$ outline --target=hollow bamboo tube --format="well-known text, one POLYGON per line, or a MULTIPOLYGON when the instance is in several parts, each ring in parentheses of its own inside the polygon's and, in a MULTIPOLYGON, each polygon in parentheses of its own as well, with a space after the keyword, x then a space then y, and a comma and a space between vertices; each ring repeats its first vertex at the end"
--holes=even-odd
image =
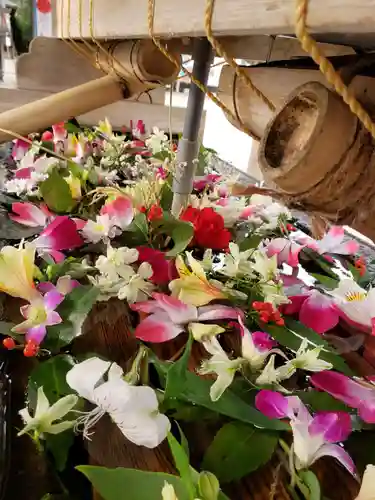
POLYGON ((0 114, 0 142, 5 142, 15 138, 5 130, 14 132, 20 135, 26 135, 32 132, 37 132, 49 127, 53 124, 77 116, 81 115, 90 111, 116 102, 124 98, 125 87, 121 81, 113 76, 106 76, 84 84, 27 104, 0 114))

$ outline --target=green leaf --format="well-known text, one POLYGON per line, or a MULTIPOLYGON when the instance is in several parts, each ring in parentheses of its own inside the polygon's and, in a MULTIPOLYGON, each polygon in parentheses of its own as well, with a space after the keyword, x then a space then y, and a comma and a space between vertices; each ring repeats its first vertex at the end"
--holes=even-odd
POLYGON ((48 177, 40 186, 40 190, 44 200, 48 207, 55 212, 60 213, 66 213, 71 212, 75 205, 68 183, 64 179, 56 170, 52 170, 48 177))
POLYGON ((183 448, 178 442, 174 436, 170 432, 168 435, 168 441, 173 457, 176 467, 180 474, 182 481, 183 481, 191 499, 193 500, 195 497, 195 487, 192 478, 191 470, 188 456, 185 452, 183 448))
POLYGON ((295 393, 303 402, 311 407, 315 411, 344 411, 348 412, 353 411, 345 405, 345 404, 331 396, 330 394, 324 392, 313 390, 309 390, 307 391, 296 391, 295 393))
POLYGON ((227 389, 217 402, 213 402, 209 394, 212 381, 200 377, 187 371, 185 379, 182 383, 177 382, 174 384, 175 392, 169 392, 169 397, 173 397, 197 405, 199 405, 212 411, 243 422, 251 424, 264 429, 281 430, 286 430, 289 428, 288 424, 275 419, 269 419, 253 407, 245 402, 238 396, 229 389, 227 389))
POLYGON ((333 367, 338 370, 349 376, 353 376, 354 372, 349 368, 341 356, 333 352, 326 341, 321 336, 311 329, 299 322, 290 318, 285 319, 286 327, 281 327, 274 325, 263 325, 262 327, 282 345, 288 348, 294 352, 298 350, 304 338, 306 338, 309 342, 309 348, 314 348, 319 346, 323 347, 319 357, 328 362, 332 363, 333 367))
POLYGON ((0 334, 8 336, 15 337, 14 333, 11 331, 14 326, 17 326, 13 323, 4 321, 0 321, 0 334))
POLYGON ((252 248, 257 248, 259 244, 262 240, 262 236, 254 234, 251 234, 245 238, 239 245, 240 252, 241 251, 245 251, 252 248))
POLYGON ((311 273, 309 274, 313 277, 321 284, 327 289, 332 290, 338 287, 338 279, 326 276, 316 273, 311 273))
POLYGON ((217 476, 220 482, 228 482, 238 480, 252 471, 269 461, 274 451, 278 441, 278 434, 257 429, 252 426, 237 422, 232 422, 223 426, 216 435, 210 446, 207 450, 203 460, 202 467, 205 470, 209 470, 217 476))
POLYGON ((193 342, 193 338, 190 334, 187 343, 186 343, 184 352, 180 359, 172 364, 168 370, 166 384, 165 394, 165 398, 174 397, 179 393, 181 385, 185 384, 188 372, 188 362, 190 355, 193 342))
POLYGON ((163 210, 170 211, 172 204, 173 197, 173 193, 170 184, 167 182, 165 182, 161 190, 160 199, 160 205, 163 210))
POLYGON ((85 286, 81 285, 68 294, 57 310, 63 320, 61 324, 48 327, 47 335, 44 344, 48 349, 57 349, 70 343, 76 337, 81 334, 82 327, 85 319, 95 303, 99 293, 98 289, 90 285, 85 286))
POLYGON ((299 472, 299 476, 307 487, 308 487, 310 493, 309 500, 320 500, 321 498, 321 493, 319 480, 313 472, 309 470, 305 471, 301 471, 299 472))
POLYGON ((82 130, 78 126, 73 123, 69 121, 64 124, 65 131, 66 129, 68 133, 80 133, 82 130))
POLYGON ((119 500, 126 497, 126 500, 146 500, 163 498, 161 492, 166 481, 173 486, 179 500, 190 500, 189 495, 182 481, 179 477, 164 473, 140 471, 142 470, 120 468, 114 469, 110 469, 102 467, 86 466, 80 466, 76 468, 85 475, 90 481, 95 489, 103 498, 103 500, 119 500))
POLYGON ((66 374, 71 369, 74 364, 74 360, 71 356, 63 354, 53 357, 48 360, 38 364, 31 373, 28 385, 28 398, 32 408, 35 408, 35 400, 38 387, 42 386, 46 395, 51 405, 62 397, 74 393, 66 381, 66 374))
POLYGON ((74 433, 73 429, 69 429, 64 432, 55 435, 51 434, 46 434, 45 436, 46 446, 48 450, 52 455, 54 459, 54 465, 58 471, 63 471, 65 468, 69 453, 69 451, 74 441, 74 433))
POLYGON ((174 247, 166 253, 166 256, 173 257, 184 251, 194 237, 194 229, 193 225, 189 222, 183 221, 178 221, 175 225, 171 231, 170 235, 174 242, 174 247))

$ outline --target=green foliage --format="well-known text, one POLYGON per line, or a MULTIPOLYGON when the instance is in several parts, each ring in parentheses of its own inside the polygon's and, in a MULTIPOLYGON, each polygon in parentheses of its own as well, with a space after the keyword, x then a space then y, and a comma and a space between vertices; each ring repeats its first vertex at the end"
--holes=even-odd
POLYGON ((321 499, 321 495, 320 484, 318 479, 314 473, 312 471, 308 470, 309 471, 300 471, 299 476, 302 480, 303 482, 308 488, 310 494, 309 496, 309 500, 319 500, 321 499))
POLYGON ((202 467, 214 473, 218 478, 221 483, 229 482, 241 479, 242 477, 255 470, 268 461, 274 452, 278 441, 278 433, 261 430, 249 425, 239 422, 232 422, 223 426, 216 435, 206 452, 203 461, 202 467))
POLYGON ((70 213, 76 204, 73 198, 68 184, 60 174, 55 170, 53 170, 48 177, 40 186, 41 193, 45 202, 50 209, 58 213, 70 213))

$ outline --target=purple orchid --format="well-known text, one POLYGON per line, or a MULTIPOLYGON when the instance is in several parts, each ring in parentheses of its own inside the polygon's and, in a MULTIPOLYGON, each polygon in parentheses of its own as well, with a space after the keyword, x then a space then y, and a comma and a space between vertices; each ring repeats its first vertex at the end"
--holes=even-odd
POLYGON ((263 390, 256 395, 256 408, 270 418, 284 419, 289 417, 293 435, 293 444, 292 448, 295 460, 295 466, 297 470, 309 468, 315 461, 324 456, 331 456, 339 461, 351 474, 355 476, 355 466, 350 456, 338 443, 345 440, 351 432, 351 419, 349 414, 345 412, 319 412, 313 417, 298 397, 294 396, 286 397, 278 392, 263 390))
POLYGON ((62 322, 62 318, 60 316, 55 310, 64 299, 64 295, 54 290, 46 293, 41 299, 21 307, 21 314, 26 320, 12 329, 16 333, 26 334, 26 342, 32 342, 38 345, 42 342, 46 335, 47 331, 46 327, 58 324, 62 322))

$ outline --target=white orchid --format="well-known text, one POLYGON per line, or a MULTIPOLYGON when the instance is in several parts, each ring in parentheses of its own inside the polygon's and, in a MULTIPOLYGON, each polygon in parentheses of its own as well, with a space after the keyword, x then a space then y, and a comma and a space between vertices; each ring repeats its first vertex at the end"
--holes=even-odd
POLYGON ((108 214, 98 215, 95 221, 89 219, 82 230, 82 233, 86 240, 92 243, 97 243, 102 240, 106 240, 111 239, 118 235, 121 231, 116 227, 113 221, 108 214))
POLYGON ((114 248, 110 245, 107 246, 107 256, 102 255, 98 258, 94 266, 99 270, 101 274, 116 281, 118 278, 129 279, 134 273, 134 269, 129 265, 134 263, 138 260, 139 254, 138 250, 134 248, 131 249, 126 247, 114 248))
POLYGON ((178 500, 178 498, 175 492, 173 485, 165 481, 162 490, 162 500, 178 500))
POLYGON ((261 373, 257 378, 255 382, 258 385, 276 385, 280 390, 284 389, 279 385, 281 381, 285 380, 291 377, 294 373, 293 369, 286 364, 278 368, 275 368, 275 355, 271 355, 267 364, 261 373))
POLYGON ((236 243, 230 242, 229 247, 230 252, 224 256, 224 265, 220 272, 225 275, 230 277, 243 276, 253 276, 253 269, 252 271, 253 263, 249 259, 254 250, 250 249, 243 252, 240 251, 239 247, 236 243))
POLYGON ((260 285, 265 302, 271 303, 276 309, 280 305, 290 303, 289 298, 285 295, 282 281, 276 282, 270 281, 260 285))
POLYGON ((208 360, 203 361, 199 373, 203 375, 213 373, 217 375, 216 381, 211 385, 210 392, 211 401, 217 401, 223 393, 232 383, 236 372, 241 366, 244 360, 240 358, 233 360, 229 359, 216 337, 213 337, 203 342, 204 348, 213 356, 208 360))
POLYGON ((310 349, 308 347, 309 342, 305 337, 302 341, 300 346, 296 353, 295 358, 288 363, 295 369, 301 369, 306 371, 315 372, 319 372, 325 370, 329 370, 332 368, 332 364, 323 360, 319 359, 319 357, 322 347, 317 347, 310 349))
POLYGON ((120 300, 126 299, 130 303, 132 303, 146 300, 151 294, 155 287, 149 280, 153 276, 153 271, 151 266, 148 262, 143 262, 139 267, 137 273, 134 273, 126 283, 119 289, 118 296, 120 300))
POLYGON ((148 139, 145 140, 146 145, 152 152, 154 154, 160 153, 166 146, 168 139, 167 135, 156 127, 153 127, 153 132, 148 139))
POLYGON ((276 255, 269 257, 263 252, 260 250, 253 251, 252 259, 254 259, 253 268, 265 281, 273 280, 278 276, 277 259, 276 255))
POLYGON ((158 412, 158 401, 154 390, 147 386, 132 386, 123 379, 123 371, 119 365, 94 357, 86 360, 74 366, 67 374, 66 378, 68 385, 82 397, 94 404, 96 408, 81 417, 77 420, 78 425, 83 425, 83 435, 89 439, 91 429, 103 415, 107 413, 126 438, 135 444, 149 448, 155 448, 165 439, 170 429, 170 422, 166 416, 158 412))
POLYGON ((37 402, 34 416, 30 415, 28 408, 21 409, 19 413, 21 417, 26 425, 18 434, 19 436, 33 431, 37 432, 38 437, 43 438, 43 434, 58 434, 74 426, 76 421, 61 421, 74 407, 78 401, 78 396, 71 394, 60 399, 51 406, 44 392, 43 387, 39 387, 37 393, 37 402), (53 423, 56 421, 60 421, 61 422, 53 423))

